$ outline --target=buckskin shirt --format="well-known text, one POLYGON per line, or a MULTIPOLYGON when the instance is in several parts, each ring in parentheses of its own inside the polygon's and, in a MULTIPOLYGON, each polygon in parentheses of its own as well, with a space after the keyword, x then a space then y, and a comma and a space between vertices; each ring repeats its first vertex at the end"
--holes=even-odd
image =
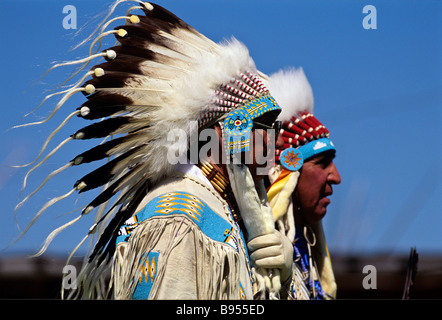
POLYGON ((148 194, 140 205, 138 212, 123 225, 119 232, 114 262, 114 289, 115 299, 253 299, 252 283, 248 258, 242 233, 233 218, 229 207, 196 166, 182 167, 184 172, 177 172, 175 176, 159 185, 148 194))

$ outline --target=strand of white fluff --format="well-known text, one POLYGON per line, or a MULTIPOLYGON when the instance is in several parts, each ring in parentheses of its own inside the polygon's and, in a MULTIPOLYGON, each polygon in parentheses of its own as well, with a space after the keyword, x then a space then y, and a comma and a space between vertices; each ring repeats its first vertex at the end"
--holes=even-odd
POLYGON ((288 121, 293 116, 303 111, 313 112, 314 102, 313 92, 310 84, 302 68, 290 68, 281 70, 269 76, 267 85, 269 90, 282 109, 278 119, 282 121, 288 121))
MULTIPOLYGON (((68 197, 73 194, 76 190, 76 188, 74 188, 65 194, 58 197, 53 198, 47 202, 45 204, 38 212, 28 224, 25 228, 16 239, 5 248, 6 249, 10 247, 20 240, 28 231, 31 227, 39 218, 42 214, 43 212, 56 203, 68 197)), ((43 253, 41 251, 40 255, 43 253)))
MULTIPOLYGON (((41 256, 46 250, 54 238, 60 233, 67 228, 74 224, 81 219, 82 215, 80 215, 75 218, 61 226, 52 231, 45 240, 44 244, 43 245, 39 251, 35 254, 30 257, 33 258, 41 256)), ((76 247, 75 250, 77 249, 76 247)))

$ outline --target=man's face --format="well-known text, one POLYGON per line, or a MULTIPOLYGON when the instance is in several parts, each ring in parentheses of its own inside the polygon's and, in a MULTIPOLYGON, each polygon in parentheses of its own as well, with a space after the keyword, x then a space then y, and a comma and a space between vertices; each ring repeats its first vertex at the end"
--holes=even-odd
MULTIPOLYGON (((263 170, 258 170, 263 169, 268 165, 274 163, 274 149, 283 149, 284 142, 278 130, 270 129, 257 129, 252 131, 251 136, 251 141, 260 141, 257 143, 253 143, 249 151, 247 151, 235 154, 236 157, 239 157, 239 161, 247 165, 254 180, 257 181, 264 177, 263 170), (267 162, 263 161, 263 157, 271 159, 267 162), (267 130, 273 130, 274 134, 269 134, 267 130), (273 144, 273 148, 269 148, 269 144, 273 144), (259 161, 256 159, 259 158, 259 161)), ((224 154, 225 150, 223 146, 222 137, 222 130, 218 124, 214 125, 214 129, 218 137, 218 142, 219 154, 223 154, 222 160, 227 156, 224 154)), ((220 164, 216 162, 211 164, 220 164)))
POLYGON ((317 222, 325 216, 330 200, 328 197, 333 194, 332 185, 341 183, 341 179, 338 171, 333 161, 335 155, 335 151, 329 151, 320 154, 310 159, 303 164, 297 187, 298 204, 300 205, 301 211, 307 223, 312 224, 317 222))
POLYGON ((273 154, 275 149, 282 149, 284 144, 282 137, 280 136, 278 132, 269 136, 267 130, 262 129, 252 130, 252 141, 258 141, 258 143, 254 143, 250 151, 243 153, 247 160, 245 161, 255 181, 262 179, 264 176, 265 169, 262 172, 258 171, 260 167, 262 169, 271 166, 274 160, 273 154), (269 150, 271 150, 271 155, 269 160, 269 150), (272 144, 272 148, 269 148, 269 144, 272 144))

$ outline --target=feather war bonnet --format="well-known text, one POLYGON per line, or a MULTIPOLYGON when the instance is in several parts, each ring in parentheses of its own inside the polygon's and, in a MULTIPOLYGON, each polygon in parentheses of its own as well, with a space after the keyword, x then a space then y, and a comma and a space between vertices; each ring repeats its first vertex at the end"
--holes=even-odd
MULTIPOLYGON (((64 65, 83 64, 80 70, 96 59, 105 59, 90 69, 77 84, 68 90, 57 93, 63 95, 50 116, 44 122, 50 119, 72 95, 81 91, 88 99, 64 120, 48 138, 34 163, 42 156, 49 141, 66 122, 75 116, 86 120, 97 121, 76 131, 29 170, 25 178, 25 187, 27 176, 69 141, 108 138, 106 142, 100 143, 76 156, 65 165, 49 174, 39 187, 17 204, 17 209, 57 174, 71 167, 108 159, 106 163, 80 178, 69 192, 47 202, 24 230, 23 235, 48 207, 76 192, 81 193, 101 187, 99 195, 82 208, 81 215, 52 232, 37 255, 42 254, 56 235, 101 205, 113 201, 108 210, 97 215, 95 222, 82 242, 96 231, 103 221, 108 222, 101 234, 90 258, 106 253, 108 244, 122 223, 130 217, 149 188, 173 172, 174 165, 165 160, 170 149, 188 150, 187 143, 180 145, 169 141, 168 132, 177 128, 190 135, 189 121, 196 121, 198 130, 224 120, 224 129, 231 124, 225 119, 230 119, 232 123, 231 131, 236 129, 235 124, 238 119, 232 117, 234 111, 245 111, 246 116, 240 119, 239 124, 264 116, 275 120, 281 109, 271 96, 245 46, 234 38, 221 43, 216 43, 207 38, 172 13, 158 5, 139 1, 130 1, 138 4, 128 10, 127 15, 103 22, 100 34, 92 43, 89 57, 73 62, 57 65, 50 69, 64 65), (92 54, 92 47, 106 35, 114 35, 118 44, 97 54, 92 54), (119 19, 127 23, 106 32, 108 24, 119 19), (257 110, 255 102, 260 101, 261 109, 257 110), (141 10, 142 14, 132 14, 136 10, 141 10)), ((232 153, 243 150, 244 138, 240 142, 232 140, 229 149, 232 153)), ((108 17, 123 0, 119 0, 112 7, 108 17)))

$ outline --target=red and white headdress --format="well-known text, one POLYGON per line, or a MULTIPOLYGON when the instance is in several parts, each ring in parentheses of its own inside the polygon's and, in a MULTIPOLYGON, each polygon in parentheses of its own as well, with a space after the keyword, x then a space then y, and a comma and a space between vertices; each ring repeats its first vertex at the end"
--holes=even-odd
POLYGON ((296 171, 300 169, 304 161, 318 154, 328 150, 335 150, 333 143, 329 138, 330 134, 329 130, 313 115, 313 109, 314 101, 312 89, 304 73, 302 68, 296 69, 283 70, 270 76, 268 85, 271 89, 272 93, 282 107, 282 111, 278 118, 282 122, 281 135, 284 141, 284 150, 276 150, 275 160, 280 163, 287 169, 291 171, 296 171))
POLYGON ((334 144, 329 138, 329 132, 321 122, 313 115, 313 106, 314 102, 312 89, 304 73, 302 68, 294 69, 282 70, 268 77, 268 81, 267 85, 282 107, 282 111, 278 118, 282 123, 282 127, 280 133, 284 141, 284 150, 276 150, 275 158, 277 165, 271 172, 269 177, 272 184, 267 191, 268 198, 273 208, 273 215, 275 222, 286 215, 291 195, 296 187, 301 168, 305 161, 323 152, 330 150, 335 150, 334 144))

